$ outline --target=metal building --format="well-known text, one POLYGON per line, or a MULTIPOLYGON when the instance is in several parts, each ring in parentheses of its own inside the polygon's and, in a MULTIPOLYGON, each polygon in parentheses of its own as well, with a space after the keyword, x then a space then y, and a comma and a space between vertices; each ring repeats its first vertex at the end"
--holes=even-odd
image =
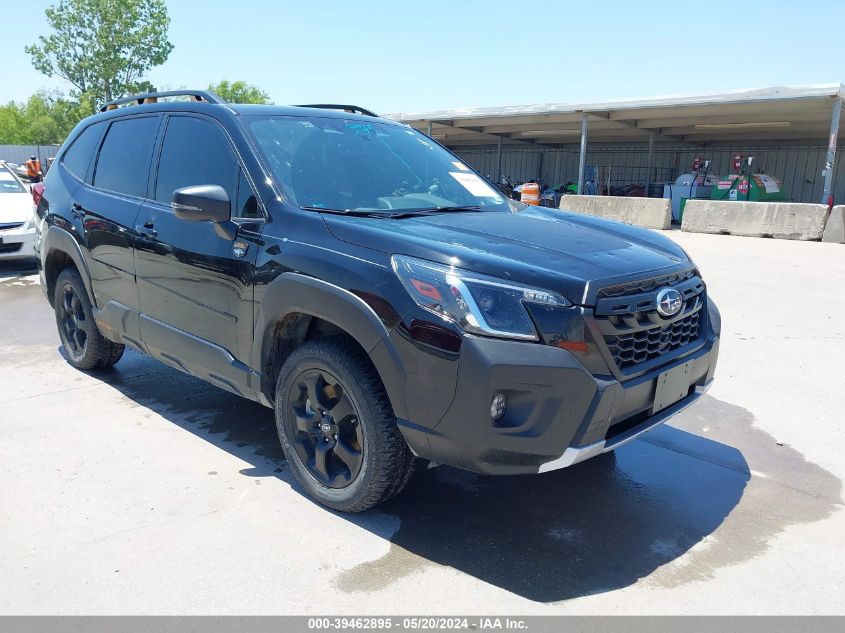
POLYGON ((583 184, 585 165, 602 166, 614 184, 648 184, 666 182, 689 170, 696 155, 711 161, 710 173, 728 173, 734 153, 755 156, 755 170, 781 178, 791 199, 800 202, 828 202, 831 193, 837 201, 845 201, 845 173, 835 161, 840 113, 845 90, 839 83, 796 87, 778 87, 714 95, 670 97, 588 104, 551 104, 396 114, 387 115, 425 132, 455 152, 492 181, 504 176, 522 181, 539 178, 550 186, 571 181, 583 184))

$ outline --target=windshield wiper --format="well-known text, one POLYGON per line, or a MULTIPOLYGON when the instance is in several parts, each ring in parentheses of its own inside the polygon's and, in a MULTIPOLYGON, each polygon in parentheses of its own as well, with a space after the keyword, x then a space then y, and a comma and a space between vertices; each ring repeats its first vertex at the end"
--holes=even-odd
POLYGON ((452 206, 428 207, 401 209, 385 214, 388 218, 398 218, 429 215, 441 212, 478 212, 482 210, 480 206, 474 205, 456 205, 452 206))
POLYGON ((304 210, 326 213, 355 216, 360 217, 380 217, 385 215, 376 211, 345 209, 339 209, 323 207, 307 206, 301 206, 300 208, 304 210))
POLYGON ((428 215, 441 212, 476 212, 481 211, 481 207, 472 205, 456 205, 452 206, 428 207, 400 209, 394 211, 386 210, 338 209, 322 207, 308 206, 302 206, 301 209, 306 210, 327 213, 360 217, 370 217, 379 218, 398 219, 417 216, 428 215))

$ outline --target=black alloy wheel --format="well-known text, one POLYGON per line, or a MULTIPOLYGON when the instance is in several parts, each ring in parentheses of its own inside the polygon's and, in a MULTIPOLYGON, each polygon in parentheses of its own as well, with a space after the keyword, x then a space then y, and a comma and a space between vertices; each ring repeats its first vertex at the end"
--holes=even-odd
POLYGON ((275 390, 275 413, 278 433, 290 471, 308 494, 327 507, 346 512, 361 512, 386 501, 401 491, 413 473, 416 460, 400 432, 391 404, 377 370, 364 350, 353 339, 340 335, 307 341, 288 355, 280 367, 275 390))
POLYGON ((71 283, 65 282, 60 289, 56 309, 62 343, 68 351, 78 358, 84 356, 88 341, 86 317, 81 298, 77 291, 71 283))
POLYGON ((294 449, 310 475, 324 485, 333 488, 345 488, 357 477, 362 465, 364 440, 358 413, 352 401, 338 379, 329 372, 318 369, 310 369, 303 372, 294 380, 287 401, 292 410, 288 419, 288 437, 292 438, 294 449))
POLYGON ((55 283, 53 302, 58 330, 67 361, 73 366, 79 369, 108 369, 120 360, 124 352, 124 345, 104 338, 94 318, 94 311, 83 281, 78 271, 73 268, 67 268, 61 271, 55 283))

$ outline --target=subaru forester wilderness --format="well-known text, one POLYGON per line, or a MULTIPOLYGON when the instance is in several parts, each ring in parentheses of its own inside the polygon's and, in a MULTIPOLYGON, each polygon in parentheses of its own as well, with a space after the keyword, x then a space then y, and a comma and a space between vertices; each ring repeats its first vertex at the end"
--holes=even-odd
POLYGON ((613 449, 662 422, 695 400, 714 375, 721 320, 693 261, 670 239, 647 230, 564 211, 526 206, 503 197, 462 160, 419 131, 353 106, 231 106, 209 92, 184 91, 137 96, 104 106, 102 112, 81 122, 59 152, 38 208, 37 244, 43 287, 53 308, 67 361, 79 369, 106 369, 119 361, 126 345, 231 392, 274 407, 278 433, 291 469, 305 490, 322 504, 344 511, 363 511, 399 493, 417 463, 444 464, 488 474, 539 473, 561 468, 613 449))

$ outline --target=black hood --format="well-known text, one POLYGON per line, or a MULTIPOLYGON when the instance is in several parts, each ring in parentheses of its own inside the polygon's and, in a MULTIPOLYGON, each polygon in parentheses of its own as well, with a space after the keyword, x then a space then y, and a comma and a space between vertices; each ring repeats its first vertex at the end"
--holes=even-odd
POLYGON ((576 303, 590 304, 598 287, 688 268, 692 265, 681 248, 664 236, 646 229, 569 212, 534 207, 518 212, 446 212, 435 215, 393 219, 324 215, 328 228, 337 239, 389 254, 402 254, 439 262, 560 292, 576 303))

